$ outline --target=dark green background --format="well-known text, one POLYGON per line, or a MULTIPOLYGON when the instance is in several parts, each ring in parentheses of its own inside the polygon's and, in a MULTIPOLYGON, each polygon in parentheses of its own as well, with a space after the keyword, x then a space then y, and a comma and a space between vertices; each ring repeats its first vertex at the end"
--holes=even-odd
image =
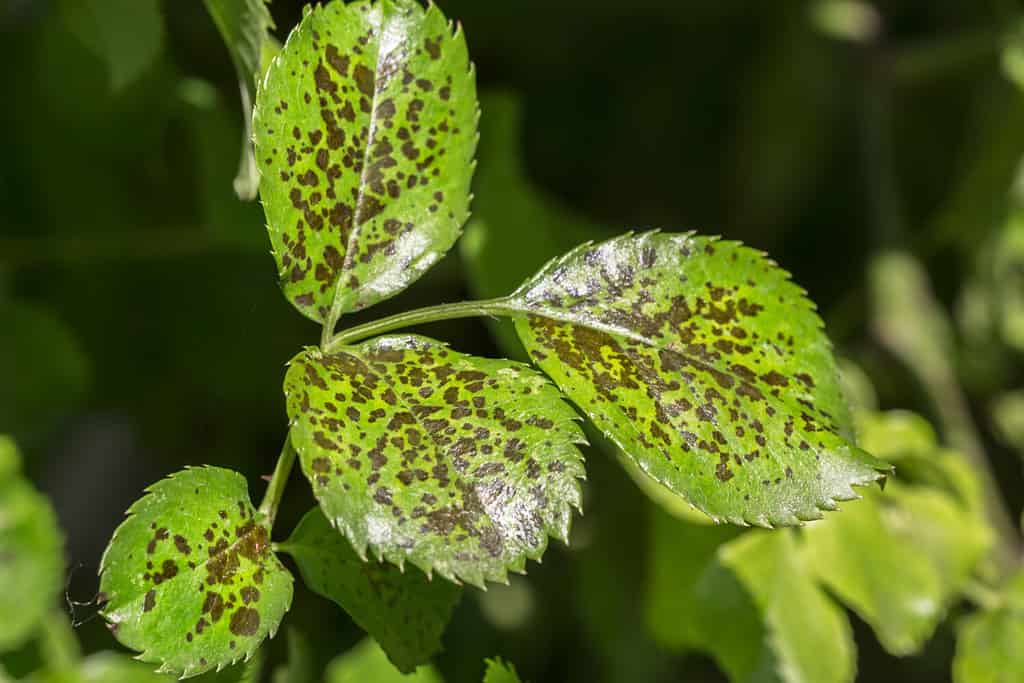
MULTIPOLYGON (((529 176, 544 190, 609 232, 652 227, 721 234, 765 249, 810 292, 840 350, 868 367, 884 405, 933 413, 907 369, 877 346, 869 333, 864 271, 874 249, 906 245, 926 264, 941 302, 951 307, 982 240, 999 225, 1015 167, 1024 150, 1024 94, 1001 73, 995 36, 1012 25, 1018 3, 974 0, 879 1, 884 32, 873 42, 859 46, 827 37, 808 18, 808 3, 748 0, 664 1, 438 0, 446 15, 464 24, 482 90, 513 89, 524 97, 523 151, 529 176)), ((70 32, 56 0, 1 0, 0 10, 0 296, 40 309, 57 322, 19 326, 0 318, 0 429, 18 436, 34 479, 53 499, 66 534, 72 599, 92 598, 99 556, 124 510, 145 485, 187 464, 213 463, 237 468, 249 477, 258 498, 286 431, 281 385, 285 363, 302 345, 316 343, 320 331, 280 297, 259 206, 237 203, 231 188, 242 130, 234 71, 216 30, 199 0, 164 2, 165 38, 156 60, 126 88, 112 92, 104 63, 70 32), (62 324, 77 342, 78 352, 58 340, 62 324)), ((542 565, 530 565, 531 612, 516 628, 498 628, 467 593, 449 630, 439 665, 450 682, 479 681, 483 656, 504 655, 531 681, 724 681, 708 658, 672 656, 644 637, 640 609, 648 504, 615 464, 595 451, 589 458, 583 547, 576 552, 553 546, 542 565)), ((1022 383, 1021 356, 1000 348, 999 362, 964 358, 960 373, 1014 512, 1020 512, 1022 481, 1015 456, 989 435, 984 412, 994 391, 1022 383)), ((952 629, 942 628, 923 655, 899 661, 883 653, 867 628, 855 620, 863 681, 945 681, 952 652, 952 629)), ((325 661, 360 636, 342 612, 300 588, 288 623, 306 632, 325 661)), ((469 296, 457 250, 408 292, 368 312, 371 316, 469 296)), ((499 353, 483 324, 470 320, 429 326, 422 331, 484 356, 499 353)), ((306 482, 294 475, 279 523, 282 535, 313 502, 306 482)), ((89 650, 115 645, 90 607, 80 607, 81 636, 89 650)), ((272 7, 280 39, 299 18, 301 3, 277 0, 272 7)), ((281 637, 270 644, 275 658, 285 649, 281 637)))

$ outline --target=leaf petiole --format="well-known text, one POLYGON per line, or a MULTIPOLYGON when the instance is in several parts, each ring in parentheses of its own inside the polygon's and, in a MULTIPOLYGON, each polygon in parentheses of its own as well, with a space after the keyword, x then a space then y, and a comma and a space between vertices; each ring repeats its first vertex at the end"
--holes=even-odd
POLYGON ((361 341, 374 336, 413 325, 461 318, 483 316, 505 316, 519 314, 523 311, 514 305, 510 297, 446 304, 423 308, 397 314, 363 324, 340 332, 329 339, 321 347, 326 354, 337 351, 341 346, 361 341))
POLYGON ((278 508, 288 481, 296 456, 296 451, 292 448, 290 434, 286 438, 264 497, 258 509, 259 514, 263 517, 268 528, 272 528, 278 508))

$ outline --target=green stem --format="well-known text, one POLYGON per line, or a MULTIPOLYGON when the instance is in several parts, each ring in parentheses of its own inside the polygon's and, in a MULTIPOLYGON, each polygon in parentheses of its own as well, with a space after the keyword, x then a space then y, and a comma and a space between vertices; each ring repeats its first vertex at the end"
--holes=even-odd
POLYGON ((518 314, 522 311, 514 305, 509 297, 486 300, 443 304, 401 313, 344 330, 321 344, 325 353, 335 352, 339 347, 366 339, 380 334, 414 325, 468 317, 510 315, 518 314))
POLYGON ((292 447, 289 434, 286 439, 273 473, 263 500, 260 505, 258 511, 265 520, 268 527, 272 528, 276 517, 277 511, 293 467, 297 452, 292 447))

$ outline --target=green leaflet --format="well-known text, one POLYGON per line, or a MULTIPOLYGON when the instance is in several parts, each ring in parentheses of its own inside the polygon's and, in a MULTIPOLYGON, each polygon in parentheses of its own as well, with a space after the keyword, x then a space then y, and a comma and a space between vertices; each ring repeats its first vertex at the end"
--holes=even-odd
POLYGON ((63 585, 63 543, 54 512, 48 500, 19 475, 19 456, 12 440, 0 434, 0 586, 9 587, 0 593, 0 653, 18 647, 32 634, 54 603, 63 585))
POLYGON ((269 530, 260 523, 249 500, 246 481, 241 475, 219 467, 187 468, 149 487, 146 495, 130 507, 127 519, 118 527, 101 561, 101 590, 107 602, 103 614, 120 643, 140 652, 139 660, 162 663, 158 670, 191 676, 249 658, 266 636, 273 636, 292 598, 292 578, 270 549, 269 530))
POLYGON ((421 667, 411 674, 405 675, 398 671, 388 660, 382 649, 371 639, 367 638, 347 652, 333 660, 329 665, 325 674, 325 683, 443 683, 443 679, 432 666, 421 667))
POLYGON ((314 683, 315 677, 313 671, 312 654, 308 641, 304 635, 294 628, 288 626, 286 633, 288 654, 286 662, 275 668, 272 678, 272 683, 314 683))
POLYGON ((306 585, 315 592, 337 603, 352 617, 354 621, 377 641, 388 655, 389 660, 403 673, 409 673, 441 649, 441 637, 462 590, 448 581, 430 580, 414 567, 403 571, 394 565, 361 560, 348 541, 331 526, 319 508, 314 508, 305 515, 288 540, 278 548, 292 556, 298 565, 306 585))
POLYGON ((256 197, 259 181, 252 143, 252 104, 257 82, 264 70, 263 63, 265 51, 274 49, 275 44, 268 32, 275 27, 266 3, 270 0, 204 0, 206 7, 218 28, 231 56, 238 75, 244 123, 241 158, 234 184, 235 192, 241 199, 250 200, 256 197))
MULTIPOLYGON (((176 680, 175 676, 155 672, 152 665, 137 661, 123 654, 112 652, 98 652, 76 663, 74 669, 37 672, 27 679, 28 683, 172 683, 176 680)), ((259 654, 246 663, 233 666, 218 672, 211 672, 192 679, 196 683, 257 683, 261 658, 259 654)))
POLYGON ((948 494, 932 489, 903 486, 893 481, 883 495, 868 491, 865 500, 851 503, 843 512, 811 525, 806 532, 809 563, 824 585, 872 626, 884 647, 895 655, 917 653, 934 631, 992 541, 991 531, 948 494))
POLYGON ((284 294, 303 314, 330 327, 341 313, 363 309, 404 289, 442 256, 454 243, 468 214, 469 190, 476 139, 477 107, 474 78, 462 32, 454 32, 435 4, 424 10, 416 0, 343 3, 337 0, 308 12, 271 65, 258 94, 254 117, 257 163, 262 175, 260 190, 284 294))
POLYGON ((522 683, 514 667, 511 663, 507 663, 498 658, 486 660, 486 668, 483 683, 522 683))
POLYGON ((718 550, 741 533, 736 527, 696 525, 676 519, 660 509, 652 509, 650 555, 644 605, 648 630, 659 644, 672 650, 696 650, 708 652, 734 683, 773 679, 774 661, 765 639, 765 628, 757 607, 735 575, 719 559, 718 550))
POLYGON ((140 77, 159 55, 163 47, 164 33, 163 18, 158 0, 92 0, 87 2, 64 0, 61 8, 64 20, 73 34, 97 57, 104 63, 109 75, 111 91, 119 91, 140 77))
POLYGON ((953 664, 953 675, 955 683, 1018 683, 1024 679, 1024 637, 1024 573, 1019 573, 1010 580, 1004 591, 1002 603, 992 609, 980 611, 963 620, 960 625, 956 653, 953 664))
POLYGON ((284 382, 293 444, 327 518, 347 536, 361 557, 369 544, 378 555, 401 567, 407 558, 429 575, 433 570, 450 579, 482 585, 485 580, 504 581, 507 569, 524 571, 526 558, 539 558, 546 546, 548 534, 567 539, 571 509, 580 503, 578 480, 584 473, 577 445, 584 441, 575 414, 543 376, 518 363, 473 357, 452 351, 437 341, 410 335, 377 338, 327 356, 312 348, 294 357, 284 382))
POLYGON ((784 272, 760 253, 735 243, 695 236, 648 233, 618 237, 598 245, 585 245, 550 263, 511 296, 508 307, 524 313, 516 319, 517 332, 533 359, 644 472, 717 521, 768 526, 819 518, 823 509, 835 509, 837 501, 856 498, 852 487, 879 479, 889 467, 853 445, 851 428, 830 346, 812 306, 784 272))
POLYGON ((856 654, 850 625, 846 616, 815 583, 805 564, 805 552, 797 543, 793 530, 784 529, 770 532, 752 531, 723 546, 720 552, 721 561, 733 571, 753 598, 761 613, 766 632, 766 640, 776 659, 778 677, 786 683, 848 683, 854 680, 856 668, 856 654))

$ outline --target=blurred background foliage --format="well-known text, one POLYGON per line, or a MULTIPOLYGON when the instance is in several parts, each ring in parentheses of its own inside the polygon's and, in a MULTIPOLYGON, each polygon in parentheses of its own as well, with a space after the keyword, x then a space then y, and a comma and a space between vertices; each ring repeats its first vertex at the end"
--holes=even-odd
MULTIPOLYGON (((851 524, 817 525, 797 536, 749 533, 722 554, 715 550, 740 531, 702 526, 657 507, 634 486, 605 446, 589 450, 584 517, 577 519, 570 549, 554 545, 526 577, 464 598, 445 637, 446 650, 421 680, 480 681, 485 657, 502 654, 531 681, 753 681, 778 658, 810 655, 765 651, 765 634, 797 629, 778 595, 846 629, 830 594, 849 604, 857 651, 830 652, 830 665, 859 668, 861 681, 950 681, 955 618, 968 607, 959 597, 986 568, 979 560, 998 534, 1015 533, 1024 495, 1024 189, 1024 9, 1015 0, 723 1, 436 0, 466 30, 484 98, 474 212, 460 247, 407 292, 348 322, 427 304, 506 293, 547 259, 582 241, 649 227, 721 234, 766 250, 808 290, 848 368, 849 392, 861 409, 861 436, 909 476, 847 508, 851 524), (868 541, 893 546, 886 560, 908 570, 902 577, 936 603, 924 617, 886 608, 903 590, 843 574, 853 547, 868 541), (745 554, 777 555, 794 566, 762 568, 785 579, 784 593, 765 596, 745 554), (985 486, 1007 501, 987 528, 985 486), (875 410, 912 409, 924 419, 875 410), (963 455, 940 455, 942 442, 963 455)), ((124 510, 147 484, 185 465, 212 463, 241 470, 258 492, 277 455, 286 427, 280 385, 286 360, 318 333, 279 296, 259 203, 238 201, 233 186, 244 128, 235 69, 203 3, 148 0, 0 0, 0 145, 0 431, 17 439, 27 477, 51 499, 65 540, 69 601, 93 599, 99 556, 124 510)), ((308 681, 362 636, 344 614, 300 588, 286 630, 266 648, 265 679, 308 681)), ((521 354, 508 330, 488 321, 459 320, 424 330, 464 351, 487 356, 521 354)), ((59 624, 0 659, 12 676, 25 675, 46 658, 78 657, 59 624)), ((73 610, 81 652, 94 653, 114 646, 90 604, 73 610)), ((331 681, 374 667, 381 657, 366 643, 331 665, 331 681)), ((288 530, 314 501, 297 475, 281 512, 280 529, 288 530)), ((280 40, 300 17, 301 1, 275 0, 271 8, 280 40)), ((116 666, 95 654, 92 674, 62 680, 114 680, 116 666)), ((885 585, 893 570, 882 564, 873 576, 885 585)), ((990 623, 970 624, 976 639, 990 623)))

